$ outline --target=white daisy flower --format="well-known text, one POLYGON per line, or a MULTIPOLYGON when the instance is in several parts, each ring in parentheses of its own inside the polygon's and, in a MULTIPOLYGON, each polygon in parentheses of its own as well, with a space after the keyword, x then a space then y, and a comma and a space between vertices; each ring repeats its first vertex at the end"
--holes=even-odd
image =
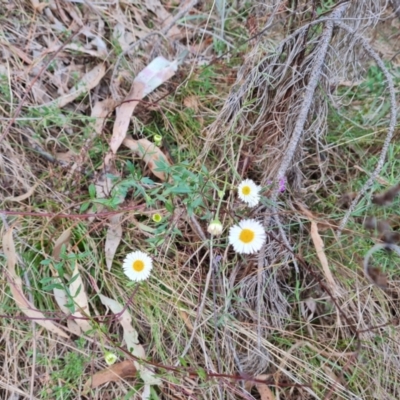
POLYGON ((262 224, 255 220, 249 219, 240 221, 238 225, 231 226, 229 233, 229 242, 237 253, 251 254, 259 251, 265 242, 266 238, 266 234, 262 224))
POLYGON ((208 233, 212 234, 213 235, 221 235, 222 231, 223 231, 223 227, 221 223, 218 219, 215 219, 209 224, 207 229, 208 233))
POLYGON ((128 278, 134 281, 139 281, 146 280, 150 275, 152 267, 152 259, 145 253, 140 251, 136 251, 127 255, 123 263, 123 269, 128 278))
POLYGON ((261 187, 257 185, 256 185, 254 181, 250 179, 246 179, 240 183, 238 187, 238 195, 240 199, 241 200, 246 203, 249 207, 254 207, 259 203, 260 197, 259 193, 261 189, 261 187))

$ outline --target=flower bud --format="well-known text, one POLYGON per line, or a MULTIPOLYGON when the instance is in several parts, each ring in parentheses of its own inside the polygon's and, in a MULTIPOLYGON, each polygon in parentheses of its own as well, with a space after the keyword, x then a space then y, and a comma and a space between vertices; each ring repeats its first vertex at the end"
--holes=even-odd
POLYGON ((162 221, 162 216, 160 214, 156 213, 157 214, 153 214, 152 219, 154 222, 158 223, 162 221))
POLYGON ((105 352, 104 357, 107 364, 110 365, 114 364, 117 359, 117 356, 113 353, 109 352, 105 352))
POLYGON ((160 146, 161 146, 162 141, 163 137, 160 135, 157 134, 153 136, 154 144, 159 147, 160 146))
POLYGON ((218 219, 214 219, 209 225, 207 229, 208 232, 213 235, 221 235, 223 228, 222 224, 221 223, 218 219))

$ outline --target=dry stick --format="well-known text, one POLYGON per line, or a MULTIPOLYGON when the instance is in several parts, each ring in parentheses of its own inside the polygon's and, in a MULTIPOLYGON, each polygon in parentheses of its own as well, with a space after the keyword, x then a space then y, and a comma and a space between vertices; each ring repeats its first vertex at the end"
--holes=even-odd
POLYGON ((387 152, 394 133, 397 118, 396 101, 396 97, 394 85, 392 78, 383 61, 377 53, 373 49, 364 37, 357 33, 344 23, 338 21, 334 24, 342 29, 346 30, 350 34, 354 35, 357 40, 361 43, 365 50, 376 63, 383 73, 387 81, 387 84, 390 96, 390 119, 387 136, 386 137, 381 152, 377 165, 375 169, 368 180, 363 186, 351 204, 340 224, 337 233, 339 238, 351 214, 354 210, 359 200, 372 185, 379 174, 384 164, 387 152))
MULTIPOLYGON (((306 122, 313 99, 314 94, 320 78, 329 46, 330 41, 332 37, 334 26, 337 19, 341 18, 347 7, 347 2, 340 5, 337 9, 332 12, 331 16, 327 21, 319 42, 319 49, 310 74, 309 82, 304 94, 304 99, 293 130, 292 136, 284 156, 277 174, 277 180, 284 179, 287 171, 290 165, 304 131, 304 126, 306 122)), ((258 349, 261 349, 261 309, 263 289, 262 288, 262 276, 264 264, 264 249, 262 249, 258 258, 257 287, 257 294, 258 298, 257 305, 257 323, 258 349)), ((281 225, 275 205, 279 194, 279 187, 276 187, 272 193, 271 197, 272 207, 272 214, 279 227, 281 225)), ((271 216, 267 216, 263 224, 268 227, 271 216)), ((279 232, 285 236, 284 240, 285 244, 289 243, 282 228, 279 232)))

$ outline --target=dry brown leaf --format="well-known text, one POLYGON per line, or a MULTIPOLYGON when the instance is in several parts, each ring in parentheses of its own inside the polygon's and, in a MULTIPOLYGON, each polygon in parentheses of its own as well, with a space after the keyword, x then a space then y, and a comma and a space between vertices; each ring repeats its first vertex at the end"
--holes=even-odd
POLYGON ((194 328, 191 322, 188 314, 183 310, 179 310, 179 314, 180 314, 186 326, 189 330, 191 332, 192 332, 194 328))
POLYGON ((13 197, 12 196, 8 197, 5 198, 4 201, 20 202, 25 200, 31 196, 35 191, 39 184, 39 182, 37 182, 24 194, 19 196, 13 197))
POLYGON ((65 95, 59 98, 54 101, 57 105, 57 106, 61 108, 73 101, 82 94, 87 92, 97 86, 100 81, 104 77, 106 70, 105 64, 102 63, 96 66, 91 70, 85 74, 79 82, 65 95))
POLYGON ((95 184, 96 192, 96 198, 101 199, 106 198, 110 195, 113 185, 113 184, 112 180, 110 176, 110 171, 105 171, 104 173, 100 174, 96 180, 95 184))
POLYGON ((112 263, 117 249, 122 238, 122 233, 121 218, 123 214, 121 213, 110 217, 110 223, 107 230, 105 246, 105 253, 107 269, 109 272, 111 269, 112 263))
POLYGON ((132 319, 128 311, 121 306, 118 302, 103 295, 99 294, 99 297, 101 301, 105 306, 109 307, 114 314, 119 314, 122 312, 118 319, 118 323, 119 322, 123 328, 124 335, 124 339, 128 348, 131 353, 137 357, 141 358, 145 358, 145 352, 143 346, 139 343, 137 331, 132 327, 132 319))
POLYGON ((324 251, 324 244, 322 239, 318 231, 318 227, 315 221, 311 219, 311 232, 310 232, 312 240, 316 250, 317 255, 320 261, 327 281, 332 290, 337 294, 337 287, 332 274, 329 267, 328 261, 326 255, 324 251))
POLYGON ((27 64, 32 66, 33 62, 27 54, 17 47, 13 45, 7 41, 3 40, 0 40, 0 44, 4 46, 7 46, 9 50, 27 64))
POLYGON ((41 3, 37 0, 31 0, 31 3, 34 10, 40 13, 44 8, 48 6, 47 2, 43 2, 41 3))
POLYGON ((10 287, 11 293, 16 303, 23 313, 29 318, 35 321, 35 322, 48 330, 65 338, 70 338, 65 332, 50 321, 46 319, 45 315, 36 309, 26 298, 23 293, 21 279, 16 274, 15 268, 17 261, 17 257, 15 249, 13 237, 12 235, 13 229, 9 228, 3 237, 3 248, 7 261, 7 279, 10 287))
POLYGON ((156 162, 162 161, 168 165, 171 165, 166 157, 160 149, 147 139, 143 139, 135 140, 127 138, 122 143, 129 148, 133 152, 139 156, 142 157, 146 164, 150 169, 153 174, 161 180, 164 181, 166 180, 166 176, 164 172, 157 171, 157 167, 156 162))
POLYGON ((71 236, 71 228, 69 228, 62 232, 62 233, 56 241, 53 249, 52 256, 57 262, 60 258, 60 257, 62 246, 68 244, 70 240, 71 236))
MULTIPOLYGON (((67 245, 69 243, 71 236, 71 230, 70 228, 62 232, 55 244, 53 249, 52 256, 55 261, 59 261, 62 247, 63 245, 67 245)), ((57 303, 60 308, 66 315, 70 315, 70 311, 65 305, 67 301, 66 291, 58 288, 53 288, 54 297, 57 303)), ((62 282, 61 281, 58 277, 58 282, 62 282)))
POLYGON ((70 284, 70 292, 76 306, 76 311, 72 315, 77 318, 75 320, 76 324, 85 332, 92 329, 91 325, 89 321, 85 319, 80 319, 90 316, 88 300, 82 279, 78 267, 77 262, 73 274, 73 278, 78 277, 70 284))
POLYGON ((103 128, 104 120, 111 112, 115 106, 115 102, 113 99, 109 98, 102 101, 97 101, 92 108, 91 117, 96 118, 94 129, 94 133, 93 137, 97 136, 101 134, 103 128))
MULTIPOLYGON (((274 395, 267 385, 263 384, 257 384, 256 387, 260 395, 261 399, 262 400, 275 400, 275 396, 274 395)), ((259 379, 258 376, 257 379, 259 379)))
POLYGON ((82 331, 78 324, 72 320, 68 319, 67 322, 67 326, 70 332, 78 337, 82 335, 82 331))
POLYGON ((61 164, 65 166, 74 162, 77 157, 77 155, 74 151, 70 150, 66 151, 68 152, 56 152, 55 155, 55 159, 61 162, 61 164))
POLYGON ((111 382, 117 382, 123 379, 130 377, 135 377, 137 374, 137 370, 134 365, 132 361, 127 360, 122 362, 114 364, 108 368, 98 372, 91 377, 85 385, 85 392, 90 389, 94 389, 106 383, 111 382))
POLYGON ((41 105, 39 104, 43 104, 48 103, 52 101, 52 99, 48 93, 46 88, 42 82, 38 81, 37 81, 33 84, 32 89, 32 93, 35 99, 35 103, 41 105))
POLYGON ((183 100, 183 105, 184 103, 185 107, 193 109, 196 112, 198 112, 199 108, 199 104, 197 96, 192 95, 187 97, 183 100))
MULTIPOLYGON (((159 22, 160 22, 162 27, 164 27, 168 25, 172 19, 172 17, 170 13, 166 10, 159 0, 146 0, 145 4, 147 9, 153 12, 158 18, 159 22)), ((174 26, 168 31, 167 36, 176 38, 177 36, 181 36, 181 32, 179 28, 175 26, 174 26)))
POLYGON ((134 80, 133 84, 129 93, 122 104, 116 109, 116 116, 112 136, 110 142, 110 149, 115 154, 125 138, 133 112, 140 100, 146 96, 173 76, 177 70, 178 60, 171 62, 162 57, 157 57, 138 74, 134 80))
MULTIPOLYGON (((249 392, 254 385, 255 385, 260 395, 261 399, 262 400, 275 400, 275 396, 266 384, 258 383, 254 383, 251 381, 246 381, 245 385, 245 389, 249 392)), ((265 380, 271 377, 270 376, 270 375, 263 374, 255 377, 256 380, 265 380)))
MULTIPOLYGON (((139 343, 138 334, 132 325, 132 319, 128 311, 122 307, 122 305, 116 301, 100 294, 99 297, 104 306, 109 307, 114 314, 118 314, 122 313, 119 318, 118 321, 123 328, 123 334, 124 340, 130 352, 136 357, 144 359, 145 357, 145 352, 143 346, 139 343)), ((160 379, 156 377, 152 369, 135 361, 134 360, 134 365, 139 372, 140 376, 144 383, 144 386, 142 394, 142 400, 146 400, 150 399, 150 385, 160 385, 161 383, 160 379)))
POLYGON ((119 22, 114 26, 113 35, 113 39, 117 41, 121 47, 122 50, 125 51, 129 49, 130 43, 134 42, 134 37, 129 33, 131 32, 126 32, 125 25, 125 24, 119 22))
POLYGON ((145 85, 140 82, 134 82, 131 90, 127 97, 124 99, 124 103, 117 107, 116 112, 116 116, 114 125, 113 129, 113 133, 110 142, 110 147, 113 153, 115 154, 126 136, 127 131, 129 126, 130 120, 134 110, 139 102, 144 96, 145 85))

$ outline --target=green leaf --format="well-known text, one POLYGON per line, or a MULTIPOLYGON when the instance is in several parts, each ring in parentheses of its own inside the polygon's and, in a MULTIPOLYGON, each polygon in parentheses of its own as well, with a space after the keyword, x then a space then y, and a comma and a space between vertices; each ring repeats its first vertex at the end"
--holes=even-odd
POLYGON ((153 185, 156 183, 153 180, 147 177, 144 177, 141 179, 141 183, 148 185, 153 185))
POLYGON ((168 201, 165 203, 165 207, 169 213, 170 211, 171 215, 174 211, 174 207, 171 201, 168 201))
POLYGON ((65 288, 62 284, 58 283, 55 283, 47 285, 42 288, 45 291, 52 291, 54 289, 65 290, 65 288))
POLYGON ((167 195, 171 193, 174 194, 187 194, 192 193, 192 189, 189 186, 185 185, 179 185, 170 188, 165 191, 164 194, 167 195))
POLYGON ((195 209, 200 206, 204 204, 202 196, 198 195, 191 203, 191 207, 194 209, 195 209))
POLYGON ((88 190, 89 188, 89 195, 91 199, 95 199, 96 197, 96 188, 94 184, 90 184, 88 190))
POLYGON ((90 204, 90 202, 87 202, 83 203, 80 207, 80 213, 84 213, 89 208, 90 204))
POLYGON ((207 372, 202 368, 198 368, 197 371, 196 371, 200 379, 202 379, 204 381, 208 380, 207 379, 207 372))

